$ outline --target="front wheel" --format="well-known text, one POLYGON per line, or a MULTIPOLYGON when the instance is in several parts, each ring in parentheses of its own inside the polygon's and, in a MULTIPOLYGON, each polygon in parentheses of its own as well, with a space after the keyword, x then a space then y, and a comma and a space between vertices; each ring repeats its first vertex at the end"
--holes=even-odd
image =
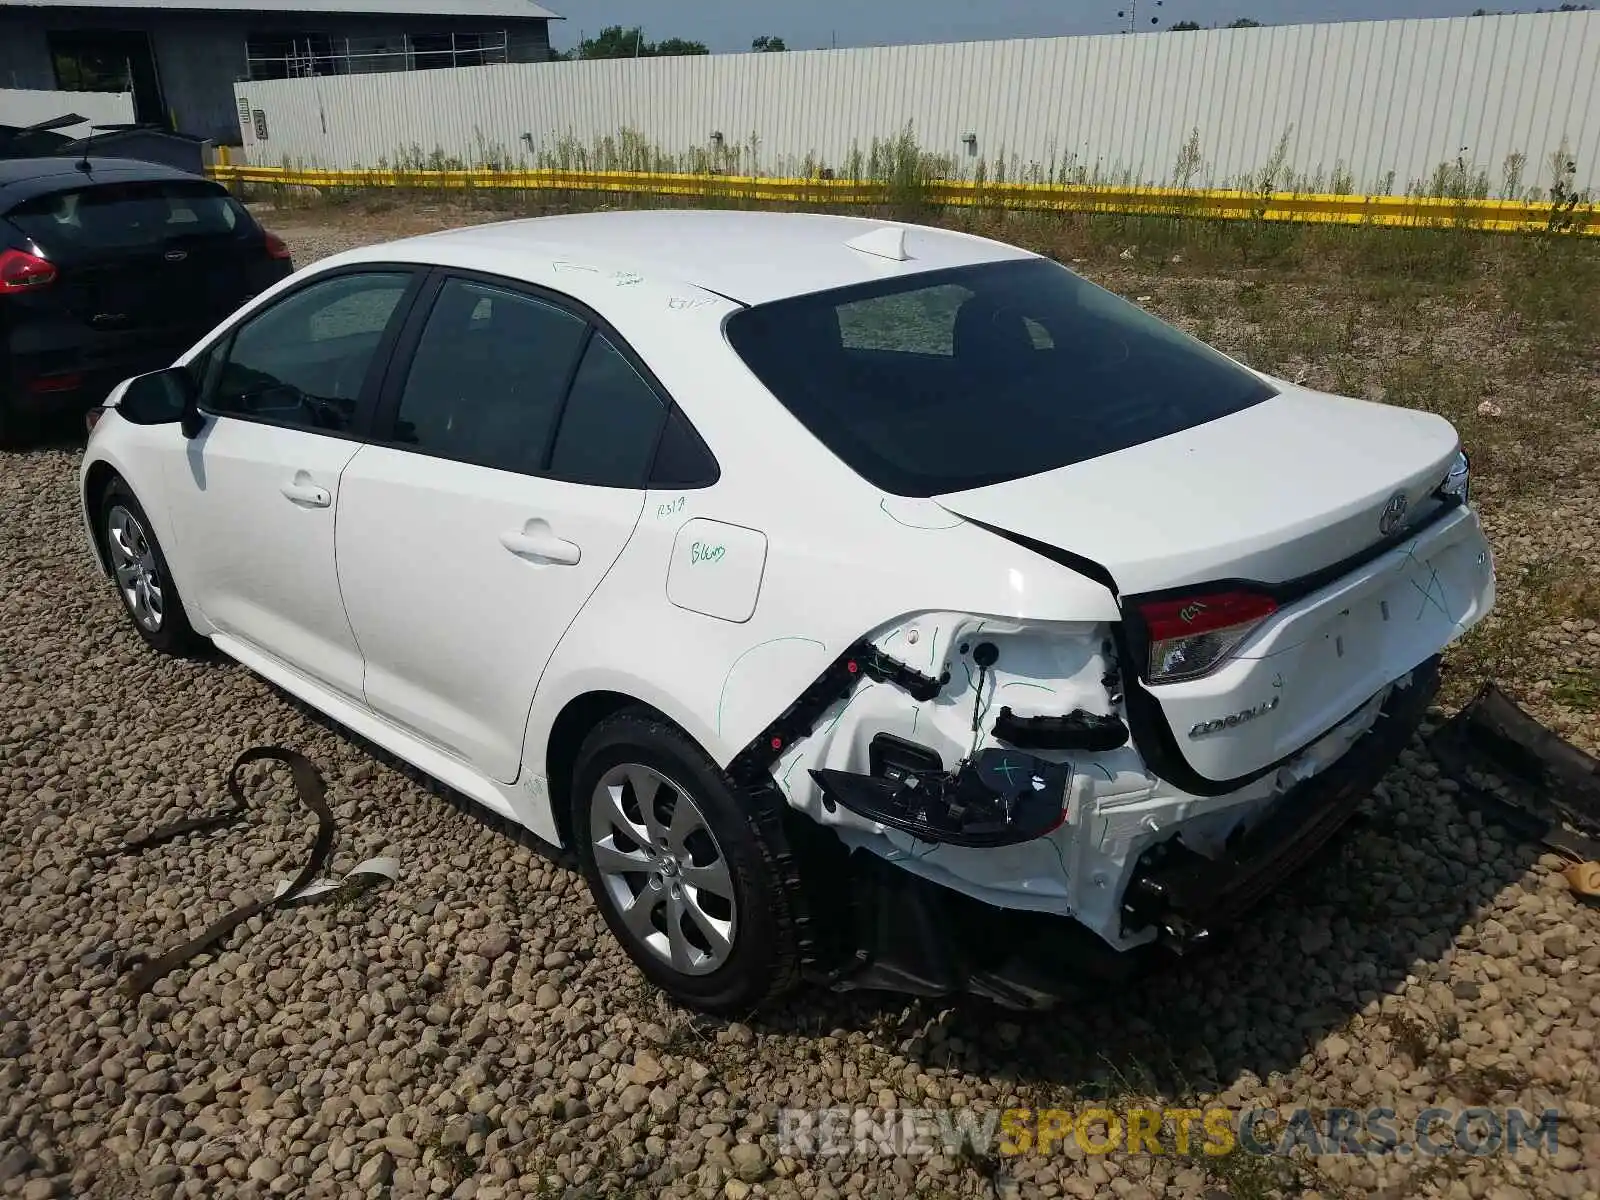
POLYGON ((146 514, 124 482, 117 478, 106 489, 100 509, 100 532, 108 566, 112 571, 118 595, 137 632, 152 648, 170 655, 190 655, 202 648, 203 642, 188 621, 168 564, 146 514))
POLYGON ((799 953, 794 914, 796 878, 776 815, 752 809, 705 753, 680 731, 647 711, 629 711, 604 721, 585 739, 574 774, 571 829, 584 876, 609 928, 647 978, 683 1004, 709 1013, 746 1013, 788 991, 798 979, 799 953))

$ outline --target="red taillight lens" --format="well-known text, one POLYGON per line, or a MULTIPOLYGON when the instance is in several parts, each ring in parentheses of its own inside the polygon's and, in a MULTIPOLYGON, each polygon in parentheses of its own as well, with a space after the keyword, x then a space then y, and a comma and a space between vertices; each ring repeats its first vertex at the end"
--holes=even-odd
POLYGON ((1219 666, 1260 623, 1277 611, 1275 600, 1259 593, 1232 591, 1189 596, 1140 604, 1139 611, 1147 629, 1150 647, 1146 678, 1152 683, 1168 683, 1200 677, 1219 666))
POLYGON ((56 280, 57 272, 54 264, 39 256, 16 249, 0 250, 0 294, 12 294, 48 285, 56 280))
POLYGON ((59 393, 77 390, 83 383, 83 376, 78 373, 64 373, 52 375, 36 377, 28 381, 26 385, 29 392, 36 394, 59 393))
POLYGON ((86 431, 91 434, 105 414, 107 410, 104 406, 98 406, 87 411, 85 418, 86 431))
POLYGON ((283 239, 269 231, 265 231, 265 243, 268 257, 277 260, 292 261, 292 255, 290 249, 283 239))

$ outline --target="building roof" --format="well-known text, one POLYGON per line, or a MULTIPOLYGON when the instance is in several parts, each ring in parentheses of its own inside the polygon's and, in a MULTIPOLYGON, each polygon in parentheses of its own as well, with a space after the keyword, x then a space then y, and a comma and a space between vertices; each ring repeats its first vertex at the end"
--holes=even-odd
POLYGON ((560 16, 528 0, 0 0, 0 7, 136 9, 155 9, 250 14, 270 13, 367 14, 450 18, 532 19, 561 20, 560 16))

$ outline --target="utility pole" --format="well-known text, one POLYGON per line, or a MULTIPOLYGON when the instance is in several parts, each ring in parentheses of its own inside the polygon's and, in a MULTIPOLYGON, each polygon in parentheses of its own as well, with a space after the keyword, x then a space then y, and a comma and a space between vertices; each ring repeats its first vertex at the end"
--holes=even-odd
MULTIPOLYGON (((1137 6, 1138 0, 1129 0, 1128 7, 1117 12, 1118 20, 1127 20, 1127 28, 1121 31, 1129 33, 1137 31, 1137 6)), ((1149 18, 1149 24, 1155 26, 1160 24, 1159 15, 1149 18)), ((1164 0, 1153 0, 1154 6, 1158 8, 1163 7, 1164 0)))

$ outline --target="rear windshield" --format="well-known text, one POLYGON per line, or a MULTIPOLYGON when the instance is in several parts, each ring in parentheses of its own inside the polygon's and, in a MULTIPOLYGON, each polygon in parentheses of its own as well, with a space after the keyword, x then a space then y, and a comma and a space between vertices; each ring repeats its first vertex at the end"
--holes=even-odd
POLYGON ((930 496, 1019 478, 1088 460, 1194 427, 1261 402, 1276 393, 1268 383, 1207 346, 1049 260, 1029 259, 946 270, 759 305, 731 316, 725 326, 728 341, 761 382, 831 451, 876 487, 903 496, 930 496))
POLYGON ((228 236, 250 220, 227 192, 203 181, 178 181, 108 183, 36 197, 11 210, 6 217, 48 252, 83 252, 128 248, 195 237, 228 236))

